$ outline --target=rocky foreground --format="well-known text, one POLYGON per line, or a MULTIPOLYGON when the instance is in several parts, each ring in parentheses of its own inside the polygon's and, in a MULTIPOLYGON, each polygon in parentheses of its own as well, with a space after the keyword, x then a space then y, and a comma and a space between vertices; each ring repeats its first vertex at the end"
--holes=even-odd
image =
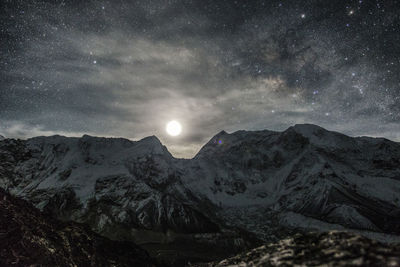
MULTIPOLYGON (((12 196, 0 189, 0 266, 145 266, 159 266, 145 251, 131 242, 113 241, 100 236, 81 224, 56 220, 38 210, 26 201, 12 196)), ((344 232, 330 231, 332 232, 320 233, 296 234, 289 238, 262 246, 245 253, 217 262, 189 265, 198 267, 225 266, 388 266, 392 267, 400 266, 400 244, 396 245, 383 244, 355 234, 344 232)))
POLYGON ((400 266, 400 245, 385 245, 361 236, 345 232, 332 232, 320 233, 296 234, 295 236, 277 242, 262 246, 245 253, 217 262, 205 264, 191 265, 201 267, 210 266, 313 266, 389 266, 391 267, 400 266))
POLYGON ((4 191, 0 189, 0 266, 145 266, 156 266, 145 250, 130 242, 111 241, 94 233, 82 225, 75 223, 69 223, 61 222, 45 215, 25 201, 11 196, 4 191))

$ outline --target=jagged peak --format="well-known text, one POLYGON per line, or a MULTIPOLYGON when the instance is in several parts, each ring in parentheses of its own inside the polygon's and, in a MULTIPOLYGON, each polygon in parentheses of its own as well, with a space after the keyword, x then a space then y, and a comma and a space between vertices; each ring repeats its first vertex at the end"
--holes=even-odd
POLYGON ((356 139, 346 135, 338 132, 328 130, 324 128, 317 125, 311 124, 297 124, 290 127, 282 133, 287 133, 293 131, 301 135, 306 138, 315 145, 335 147, 340 146, 342 147, 347 146, 353 146, 356 139))
POLYGON ((151 144, 162 146, 162 144, 158 137, 157 137, 154 135, 148 136, 141 139, 137 141, 133 141, 129 139, 120 137, 105 137, 93 136, 86 134, 85 134, 80 138, 83 140, 106 140, 119 141, 117 140, 123 141, 127 141, 135 143, 136 142, 151 144))
POLYGON ((300 133, 306 136, 312 135, 316 133, 327 132, 329 131, 317 125, 313 124, 309 124, 305 123, 307 124, 295 124, 295 125, 288 128, 287 130, 292 129, 299 133, 300 133))
POLYGON ((209 144, 214 144, 221 140, 221 138, 223 138, 230 135, 230 134, 225 131, 226 130, 222 130, 212 137, 206 145, 209 144))
POLYGON ((195 158, 199 156, 210 149, 212 149, 217 145, 221 145, 223 141, 224 137, 230 136, 231 135, 224 130, 223 130, 219 132, 212 137, 211 138, 205 145, 203 145, 199 151, 195 156, 195 158))
POLYGON ((68 137, 60 135, 53 135, 49 136, 38 136, 27 139, 28 143, 59 143, 67 140, 78 139, 75 137, 68 137))
POLYGON ((159 145, 163 145, 162 144, 158 137, 154 135, 149 136, 145 137, 138 141, 140 142, 144 142, 151 143, 159 145))
POLYGON ((224 130, 221 131, 214 136, 219 136, 229 134, 224 130))
POLYGON ((2 135, 0 133, 0 140, 2 140, 7 139, 2 135))
POLYGON ((146 151, 149 149, 151 149, 152 153, 167 155, 171 157, 173 157, 171 153, 168 150, 166 146, 164 146, 158 137, 154 135, 152 135, 143 138, 137 142, 137 144, 136 148, 142 147, 144 149, 139 149, 145 152, 146 151))
POLYGON ((328 134, 330 137, 334 136, 349 137, 339 132, 337 132, 328 130, 320 126, 313 124, 296 124, 293 126, 291 126, 282 133, 293 131, 304 136, 304 137, 311 138, 326 138, 328 134))
POLYGON ((129 147, 135 144, 136 142, 125 138, 117 137, 105 137, 91 136, 86 134, 79 138, 79 143, 83 143, 101 145, 113 146, 120 147, 129 147))

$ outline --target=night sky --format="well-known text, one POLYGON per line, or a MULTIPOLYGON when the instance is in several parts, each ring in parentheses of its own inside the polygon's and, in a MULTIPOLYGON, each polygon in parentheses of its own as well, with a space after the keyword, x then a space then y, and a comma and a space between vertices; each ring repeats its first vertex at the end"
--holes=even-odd
POLYGON ((176 157, 192 157, 209 138, 221 130, 283 130, 296 123, 311 123, 354 136, 363 135, 380 136, 400 142, 400 3, 396 1, 359 0, 355 1, 254 1, 236 0, 228 1, 210 0, 188 1, 34 1, 0 0, 0 134, 10 137, 25 138, 40 135, 60 134, 70 136, 92 135, 125 137, 136 140, 152 134, 157 136, 176 157), (165 134, 165 124, 172 119, 180 121, 183 128, 182 136, 174 137, 165 134))

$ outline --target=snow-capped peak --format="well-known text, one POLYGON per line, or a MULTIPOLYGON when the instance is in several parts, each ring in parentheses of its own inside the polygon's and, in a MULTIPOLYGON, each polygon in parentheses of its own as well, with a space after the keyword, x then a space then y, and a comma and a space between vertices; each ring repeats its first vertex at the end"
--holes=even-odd
POLYGON ((138 141, 136 147, 135 145, 135 150, 143 150, 144 153, 148 153, 151 151, 152 154, 155 154, 166 155, 171 158, 173 157, 168 150, 155 135, 153 135, 144 138, 138 141))
POLYGON ((158 145, 162 146, 162 144, 160 140, 154 135, 150 136, 148 136, 140 140, 139 142, 144 142, 150 145, 151 145, 160 146, 158 145))
POLYGON ((331 147, 354 147, 355 143, 354 139, 350 137, 340 133, 339 132, 329 131, 319 126, 311 124, 296 124, 296 125, 288 128, 285 132, 293 131, 299 134, 308 139, 310 143, 318 146, 331 147))
POLYGON ((309 137, 307 136, 313 135, 320 132, 327 132, 327 130, 317 125, 311 124, 297 124, 288 128, 292 128, 297 132, 303 134, 303 135, 309 137))

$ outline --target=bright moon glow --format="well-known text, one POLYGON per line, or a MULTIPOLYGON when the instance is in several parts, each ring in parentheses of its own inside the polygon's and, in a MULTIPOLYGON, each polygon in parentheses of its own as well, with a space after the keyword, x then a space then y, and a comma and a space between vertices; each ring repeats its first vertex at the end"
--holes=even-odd
POLYGON ((181 124, 177 121, 174 120, 167 123, 166 130, 169 135, 173 136, 177 136, 181 133, 182 129, 182 128, 181 124))

